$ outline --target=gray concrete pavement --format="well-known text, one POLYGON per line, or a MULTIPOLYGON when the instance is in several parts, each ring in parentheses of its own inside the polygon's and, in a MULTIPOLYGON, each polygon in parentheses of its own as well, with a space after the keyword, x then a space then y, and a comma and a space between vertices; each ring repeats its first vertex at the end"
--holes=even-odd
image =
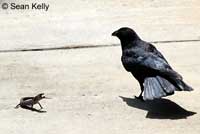
MULTIPOLYGON (((200 23, 199 0, 184 0, 180 1, 168 0, 163 1, 149 0, 128 0, 124 1, 118 0, 113 1, 97 0, 58 0, 54 1, 46 0, 39 0, 36 2, 44 2, 50 4, 49 12, 28 10, 24 11, 4 10, 0 8, 0 89, 0 129, 2 134, 22 134, 20 133, 42 134, 46 133, 51 134, 63 133, 76 134, 127 134, 131 133, 150 134, 189 134, 199 134, 200 130, 200 108, 199 104, 200 98, 200 93, 198 89, 200 86, 199 78, 200 72, 200 42, 165 43, 156 45, 165 56, 176 71, 183 75, 185 81, 195 89, 193 92, 179 92, 160 101, 142 103, 134 99, 134 95, 138 95, 140 92, 139 85, 133 77, 123 69, 120 59, 121 54, 121 50, 120 46, 110 47, 75 49, 69 49, 46 51, 10 52, 4 52, 8 50, 14 51, 19 49, 50 48, 67 46, 108 45, 119 43, 119 39, 111 37, 112 32, 122 26, 129 26, 135 29, 141 37, 147 41, 159 41, 200 40, 200 23), (47 113, 42 113, 33 112, 23 109, 14 109, 22 96, 33 96, 43 91, 47 96, 53 98, 48 100, 42 100, 41 102, 47 113)), ((12 2, 11 0, 0 0, 0 4, 12 2)), ((23 0, 18 0, 15 2, 25 4, 23 0)), ((25 3, 33 3, 30 0, 25 3)))
MULTIPOLYGON (((180 1, 168 0, 162 1, 144 0, 146 1, 138 0, 124 0, 126 1, 117 0, 113 1, 109 0, 67 0, 58 0, 54 1, 50 0, 38 0, 38 3, 44 2, 50 5, 48 12, 43 11, 29 10, 2 10, 0 7, 0 38, 1 36, 0 45, 0 50, 27 49, 38 48, 55 47, 75 45, 106 45, 118 43, 118 39, 111 38, 110 34, 115 30, 123 26, 129 26, 135 29, 141 37, 148 41, 182 40, 200 39, 200 27, 200 15, 199 0, 184 0, 180 1)), ((24 0, 17 0, 16 4, 24 4, 24 0)), ((6 2, 12 2, 9 0, 1 0, 1 3, 6 2)), ((25 3, 29 4, 35 1, 28 0, 25 3)))
POLYGON ((132 99, 140 92, 139 86, 132 76, 125 71, 122 66, 120 60, 121 51, 119 47, 94 48, 84 49, 68 50, 32 52, 0 53, 1 66, 0 73, 1 100, 0 111, 1 124, 0 125, 1 133, 10 134, 30 133, 34 134, 47 133, 51 134, 60 133, 65 133, 76 134, 81 133, 86 134, 90 133, 99 134, 105 133, 106 134, 114 133, 118 134, 131 133, 137 133, 144 134, 148 133, 163 134, 168 134, 172 133, 177 134, 181 133, 186 134, 190 133, 194 134, 198 134, 200 130, 199 126, 200 124, 200 107, 198 102, 200 101, 199 83, 200 65, 199 61, 200 53, 199 54, 200 46, 199 42, 193 42, 189 43, 178 43, 162 44, 156 45, 165 56, 173 67, 182 74, 186 82, 193 86, 194 92, 176 92, 176 94, 168 97, 164 100, 160 102, 146 103, 145 104, 132 99), (40 101, 47 112, 48 113, 38 113, 29 111, 22 109, 14 109, 14 107, 22 96, 32 96, 41 92, 45 92, 47 96, 51 97, 52 99, 40 101), (193 116, 189 116, 187 111, 196 112, 193 116), (123 101, 119 96, 127 98, 123 101))

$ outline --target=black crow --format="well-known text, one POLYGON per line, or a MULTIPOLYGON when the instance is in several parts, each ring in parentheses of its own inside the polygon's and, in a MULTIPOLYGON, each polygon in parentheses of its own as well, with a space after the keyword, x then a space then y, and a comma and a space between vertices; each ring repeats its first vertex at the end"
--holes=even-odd
POLYGON ((151 44, 142 40, 136 33, 135 31, 130 28, 126 27, 124 27, 112 33, 112 36, 115 36, 119 38, 121 42, 122 54, 121 60, 123 65, 126 70, 126 71, 131 72, 133 76, 137 79, 139 83, 141 88, 141 92, 138 98, 142 100, 152 100, 156 98, 160 98, 165 96, 174 94, 174 91, 192 91, 193 89, 184 82, 181 75, 174 71, 162 54, 151 44))

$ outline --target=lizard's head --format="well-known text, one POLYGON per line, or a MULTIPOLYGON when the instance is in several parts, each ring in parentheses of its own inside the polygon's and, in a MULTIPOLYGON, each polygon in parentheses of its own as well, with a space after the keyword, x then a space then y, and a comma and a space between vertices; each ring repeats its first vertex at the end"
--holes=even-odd
POLYGON ((45 96, 44 93, 41 93, 36 96, 34 97, 39 99, 41 100, 42 99, 52 99, 50 98, 45 96))
POLYGON ((44 93, 39 93, 41 94, 36 95, 41 98, 45 98, 44 93))
POLYGON ((35 97, 36 100, 38 101, 47 97, 44 96, 44 93, 41 93, 36 96, 35 97))

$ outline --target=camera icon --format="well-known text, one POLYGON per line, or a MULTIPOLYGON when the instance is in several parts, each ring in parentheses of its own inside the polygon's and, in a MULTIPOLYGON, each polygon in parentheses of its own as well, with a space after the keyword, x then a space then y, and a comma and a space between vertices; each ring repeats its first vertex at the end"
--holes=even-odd
POLYGON ((4 3, 1 5, 2 9, 6 10, 7 9, 8 9, 9 6, 8 3, 4 3))

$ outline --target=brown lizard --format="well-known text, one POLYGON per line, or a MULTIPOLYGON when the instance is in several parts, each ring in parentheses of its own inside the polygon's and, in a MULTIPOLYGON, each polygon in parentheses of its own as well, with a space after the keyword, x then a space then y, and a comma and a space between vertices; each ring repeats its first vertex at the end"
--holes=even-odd
POLYGON ((34 97, 24 97, 20 99, 20 103, 14 108, 19 108, 20 107, 25 108, 29 107, 27 108, 33 108, 33 105, 38 104, 42 110, 43 108, 39 102, 40 100, 45 99, 43 98, 50 99, 46 97, 45 98, 44 93, 41 93, 36 96, 34 97))

